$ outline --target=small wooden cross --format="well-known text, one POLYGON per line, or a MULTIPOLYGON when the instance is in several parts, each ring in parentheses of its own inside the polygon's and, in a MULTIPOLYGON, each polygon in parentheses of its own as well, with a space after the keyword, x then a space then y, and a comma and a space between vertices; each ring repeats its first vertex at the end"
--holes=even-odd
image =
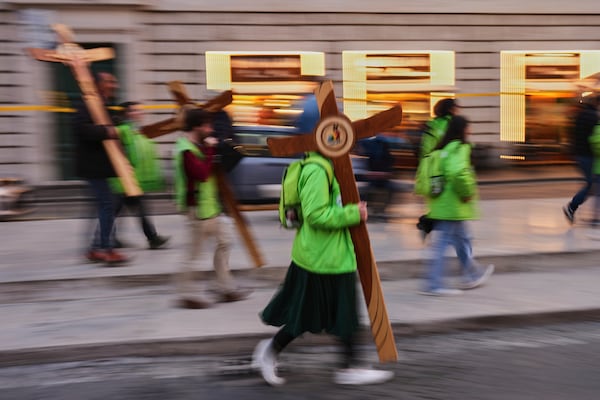
MULTIPOLYGON (((267 142, 273 156, 283 156, 297 154, 309 151, 316 151, 332 160, 336 177, 340 185, 343 204, 358 203, 360 199, 354 176, 349 153, 357 140, 372 136, 381 131, 399 124, 402 119, 402 109, 399 105, 368 118, 352 122, 338 110, 331 81, 325 81, 315 91, 320 111, 320 120, 312 134, 295 135, 282 138, 269 138, 267 142)), ((366 225, 363 221, 360 225, 349 227, 355 250, 359 274, 371 324, 371 329, 381 362, 396 361, 398 356, 394 337, 388 317, 376 263, 373 254, 366 225)))
MULTIPOLYGON (((178 81, 168 82, 168 86, 180 107, 178 114, 174 117, 145 126, 141 128, 141 132, 148 137, 153 138, 179 130, 183 130, 184 124, 185 112, 191 108, 199 107, 209 112, 215 112, 220 110, 232 102, 232 91, 226 91, 202 105, 198 105, 190 99, 182 83, 178 81)), ((264 260, 248 227, 248 224, 239 209, 239 206, 227 179, 225 174, 221 168, 217 168, 216 171, 218 187, 222 199, 227 209, 231 214, 247 249, 253 260, 256 267, 260 267, 265 264, 264 260)))
MULTIPOLYGON (((86 50, 74 42, 72 32, 66 25, 56 24, 52 26, 62 43, 54 50, 35 48, 28 49, 31 56, 37 60, 51 62, 60 62, 70 67, 82 93, 83 99, 89 111, 95 125, 111 126, 112 122, 100 97, 89 69, 89 63, 114 58, 114 51, 109 48, 99 48, 86 50)), ((117 140, 103 140, 103 145, 112 164, 117 174, 120 178, 127 196, 139 196, 143 194, 135 176, 133 169, 120 147, 117 140)))

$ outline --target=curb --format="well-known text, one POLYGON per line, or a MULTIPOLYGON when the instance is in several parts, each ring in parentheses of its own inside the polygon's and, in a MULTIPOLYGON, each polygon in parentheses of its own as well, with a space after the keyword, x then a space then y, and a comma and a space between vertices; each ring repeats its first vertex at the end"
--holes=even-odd
MULTIPOLYGON (((481 264, 495 264, 495 273, 509 273, 542 272, 551 270, 571 268, 575 258, 578 268, 598 267, 600 258, 600 250, 589 250, 497 255, 475 256, 476 260, 481 264)), ((152 286, 170 284, 173 272, 160 272, 153 274, 137 274, 106 276, 95 276, 76 278, 62 278, 38 280, 8 281, 0 281, 0 305, 8 293, 14 295, 21 287, 29 290, 33 287, 39 290, 66 283, 72 284, 89 283, 114 287, 152 286)), ((424 266, 427 260, 423 258, 376 262, 381 281, 389 281, 421 278, 424 271, 424 266)), ((236 269, 231 271, 240 279, 246 279, 269 285, 278 285, 284 277, 289 265, 283 266, 271 266, 267 268, 236 269)), ((215 279, 214 270, 195 271, 197 280, 215 279)), ((458 259, 454 257, 449 257, 447 267, 449 273, 457 271, 458 259)))
MULTIPOLYGON (((0 368, 27 365, 71 362, 126 357, 222 356, 226 358, 249 358, 257 342, 272 335, 258 334, 237 334, 235 335, 204 337, 194 337, 179 339, 166 339, 142 341, 127 341, 116 343, 102 343, 33 348, 0 351, 0 368)), ((467 331, 494 330, 518 327, 528 327, 561 323, 589 321, 600 321, 600 308, 585 309, 513 314, 491 315, 432 321, 419 323, 393 323, 392 328, 397 341, 405 337, 448 334, 467 331)), ((331 336, 306 334, 299 343, 291 344, 295 347, 304 347, 330 345, 337 343, 331 336)), ((359 337, 359 341, 362 345, 375 347, 365 326, 359 337)))

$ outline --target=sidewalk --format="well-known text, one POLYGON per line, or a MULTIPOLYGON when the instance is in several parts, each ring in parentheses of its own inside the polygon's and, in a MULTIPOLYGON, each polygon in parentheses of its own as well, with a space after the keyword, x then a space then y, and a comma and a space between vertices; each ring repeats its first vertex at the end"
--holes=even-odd
MULTIPOLYGON (((163 355, 230 352, 249 353, 258 338, 273 333, 276 328, 263 326, 256 315, 272 296, 288 264, 293 232, 278 228, 275 211, 245 213, 267 262, 266 266, 255 270, 242 247, 237 242, 231 254, 231 265, 242 284, 254 289, 250 298, 241 302, 216 305, 208 310, 186 310, 175 308, 171 280, 182 252, 184 234, 178 215, 154 216, 159 232, 172 236, 169 248, 155 251, 147 250, 136 220, 125 218, 120 237, 137 246, 127 252, 136 258, 129 267, 107 268, 83 262, 81 237, 90 220, 54 220, 1 223, 0 228, 3 237, 0 272, 0 311, 3 323, 0 333, 0 365, 29 362, 134 355, 163 355)), ((392 211, 395 217, 389 224, 369 223, 369 230, 374 253, 378 262, 389 316, 397 335, 438 331, 501 323, 516 323, 569 318, 597 318, 600 314, 600 301, 597 286, 600 276, 597 259, 600 255, 600 230, 581 224, 570 227, 560 209, 567 199, 493 200, 481 202, 483 219, 472 223, 474 254, 482 262, 495 262, 498 271, 486 286, 453 298, 426 297, 417 294, 420 281, 416 279, 424 269, 421 261, 428 255, 413 224, 422 209, 418 203, 397 205, 392 211)), ((200 275, 212 275, 207 258, 199 264, 200 275)), ((589 202, 577 216, 585 219, 589 202)))

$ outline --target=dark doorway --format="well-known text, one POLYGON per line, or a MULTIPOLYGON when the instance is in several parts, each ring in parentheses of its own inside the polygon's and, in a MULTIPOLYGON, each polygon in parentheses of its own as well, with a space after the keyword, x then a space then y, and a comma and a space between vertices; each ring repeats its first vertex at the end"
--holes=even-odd
MULTIPOLYGON (((75 172, 74 156, 75 146, 74 133, 72 127, 73 112, 56 112, 54 120, 54 133, 53 150, 58 167, 59 173, 59 178, 63 180, 70 180, 77 179, 75 172)), ((63 65, 58 63, 52 63, 53 88, 55 95, 55 105, 62 107, 68 108, 72 107, 73 100, 80 98, 80 91, 76 81, 69 67, 63 65)), ((113 74, 119 79, 116 66, 116 59, 118 59, 118 47, 111 43, 87 43, 79 45, 86 49, 90 48, 105 47, 113 48, 115 52, 115 58, 110 60, 95 62, 90 65, 92 72, 105 71, 113 74)), ((118 95, 117 98, 122 97, 118 95)))

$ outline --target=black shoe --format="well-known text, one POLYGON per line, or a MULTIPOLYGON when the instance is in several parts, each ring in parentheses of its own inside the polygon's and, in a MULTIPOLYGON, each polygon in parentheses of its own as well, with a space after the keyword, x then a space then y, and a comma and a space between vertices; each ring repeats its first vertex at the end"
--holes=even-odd
POLYGON ((225 293, 222 294, 219 300, 221 302, 233 302, 240 301, 245 299, 250 295, 251 291, 249 290, 236 290, 225 293))
POLYGON ((573 224, 574 222, 574 215, 575 211, 573 210, 572 209, 570 205, 566 205, 564 206, 563 207, 563 211, 570 224, 573 224))
POLYGON ((203 309, 210 308, 211 304, 205 301, 198 299, 187 298, 183 298, 178 301, 177 305, 179 308, 192 309, 203 309))
POLYGON ((152 249, 158 249, 162 247, 169 241, 170 237, 165 237, 157 235, 153 238, 149 240, 149 248, 152 249))

